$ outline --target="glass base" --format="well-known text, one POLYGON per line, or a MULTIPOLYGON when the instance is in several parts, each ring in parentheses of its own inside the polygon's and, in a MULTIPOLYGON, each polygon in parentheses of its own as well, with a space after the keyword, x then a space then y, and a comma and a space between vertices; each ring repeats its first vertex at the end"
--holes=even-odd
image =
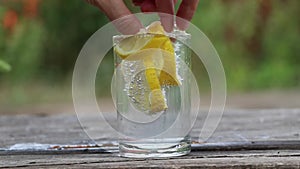
POLYGON ((152 139, 146 139, 138 141, 123 141, 119 143, 119 155, 123 157, 140 158, 154 158, 169 157, 173 157, 185 155, 191 152, 191 143, 190 139, 184 139, 152 139))

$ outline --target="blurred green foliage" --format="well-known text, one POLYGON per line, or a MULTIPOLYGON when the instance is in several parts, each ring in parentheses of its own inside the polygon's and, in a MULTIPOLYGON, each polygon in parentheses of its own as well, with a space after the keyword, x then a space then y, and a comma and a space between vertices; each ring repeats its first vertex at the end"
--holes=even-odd
POLYGON ((193 19, 193 23, 206 33, 216 48, 222 60, 226 73, 228 86, 230 90, 243 90, 266 89, 278 88, 299 87, 300 83, 300 58, 299 54, 300 50, 300 19, 299 15, 300 11, 300 1, 288 0, 280 0, 276 1, 268 0, 256 0, 252 1, 242 0, 204 0, 200 2, 200 8, 193 19))
POLYGON ((44 46, 43 56, 45 65, 43 66, 48 70, 48 74, 55 77, 64 78, 66 73, 72 73, 73 68, 77 57, 82 47, 89 37, 98 29, 108 21, 103 14, 102 16, 99 10, 89 5, 83 1, 63 0, 65 1, 51 0, 47 0, 43 1, 40 8, 43 25, 47 28, 47 32, 45 33, 46 39, 44 46))
POLYGON ((9 64, 2 60, 0 60, 0 72, 7 72, 11 70, 11 66, 9 64))
MULTIPOLYGON (((300 16, 300 0, 280 0, 276 1, 268 0, 201 0, 197 11, 192 22, 205 33, 215 46, 222 60, 226 73, 229 90, 247 90, 276 88, 299 87, 300 83, 300 16)), ((24 16, 21 2, 11 1, 0 2, 0 21, 4 18, 5 13, 9 10, 14 10, 18 15, 18 22, 12 32, 0 25, 0 71, 12 71, 5 73, 0 73, 0 83, 12 86, 17 86, 35 81, 43 81, 49 84, 56 83, 63 83, 69 80, 77 57, 86 40, 98 29, 109 21, 97 8, 91 6, 80 0, 42 0, 39 4, 39 9, 37 17, 32 18, 24 16)), ((101 68, 97 75, 101 77, 101 85, 100 92, 108 92, 110 83, 102 84, 102 82, 110 82, 113 68, 113 59, 110 52, 101 64, 101 68)), ((130 7, 136 12, 136 8, 130 7)), ((128 6, 131 2, 127 1, 128 6)))

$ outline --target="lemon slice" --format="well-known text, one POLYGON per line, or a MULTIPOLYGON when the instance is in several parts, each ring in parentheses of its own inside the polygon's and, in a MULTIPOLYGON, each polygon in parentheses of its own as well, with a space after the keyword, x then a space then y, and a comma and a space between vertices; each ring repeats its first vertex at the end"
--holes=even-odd
POLYGON ((162 69, 164 61, 159 49, 144 49, 123 59, 121 63, 121 70, 126 78, 125 80, 129 85, 127 91, 128 91, 128 95, 131 100, 132 105, 137 109, 141 111, 150 113, 157 112, 161 112, 167 108, 165 101, 164 96, 161 90, 158 77, 161 69, 162 69), (155 89, 155 94, 152 94, 155 89))
POLYGON ((120 41, 115 47, 115 51, 122 59, 126 59, 129 55, 134 54, 139 51, 145 46, 147 45, 152 38, 151 36, 130 36, 120 41))
MULTIPOLYGON (((161 85, 177 86, 181 83, 180 82, 177 77, 176 69, 176 65, 175 52, 173 47, 172 42, 168 36, 166 36, 166 34, 161 24, 161 22, 157 21, 150 24, 147 28, 148 32, 151 33, 155 34, 159 34, 162 36, 156 36, 150 41, 156 44, 156 46, 154 44, 153 47, 155 47, 160 46, 158 47, 164 51, 162 53, 164 61, 164 65, 161 71, 159 79, 161 85)), ((146 47, 152 47, 151 44, 153 43, 149 43, 146 47)))
POLYGON ((144 60, 144 64, 146 68, 145 73, 147 82, 151 91, 150 100, 151 108, 151 112, 160 112, 165 110, 168 108, 166 103, 165 98, 161 89, 156 69, 154 66, 153 62, 150 57, 149 57, 144 60))
POLYGON ((148 110, 152 113, 159 112, 163 111, 167 109, 167 105, 160 85, 159 78, 160 70, 162 69, 164 61, 160 51, 157 39, 152 36, 146 36, 141 38, 144 40, 140 40, 138 36, 134 36, 123 40, 116 46, 115 50, 118 55, 123 59, 121 63, 122 68, 125 76, 131 72, 124 70, 128 68, 128 62, 136 66, 142 63, 144 67, 142 71, 141 69, 132 70, 134 74, 132 74, 133 78, 130 82, 129 91, 129 96, 134 106, 135 107, 144 112, 150 103, 150 106, 148 110), (150 88, 150 92, 148 94, 143 87, 139 86, 134 76, 136 76, 139 72, 143 71, 147 82, 147 83, 143 85, 147 85, 146 87, 150 88), (146 98, 142 98, 140 94, 143 92, 146 98), (141 42, 144 44, 135 44, 141 42), (145 42, 149 42, 146 45, 145 42))
MULTIPOLYGON (((140 34, 126 38, 119 42, 115 47, 115 51, 122 60, 121 64, 125 65, 125 63, 131 62, 134 64, 142 63, 144 68, 143 74, 146 82, 142 88, 138 83, 138 81, 134 78, 130 81, 129 90, 129 95, 132 99, 133 105, 140 110, 148 110, 151 112, 160 112, 166 110, 167 108, 166 100, 161 88, 162 85, 179 85, 176 74, 176 65, 174 48, 170 39, 168 36, 166 36, 163 28, 160 22, 155 22, 147 27, 148 34, 140 34), (149 91, 145 90, 145 84, 151 90, 149 91)), ((127 72, 125 71, 122 73, 127 74, 127 72)))
POLYGON ((160 34, 165 35, 165 32, 162 26, 160 21, 154 21, 156 22, 152 22, 146 29, 148 33, 156 34, 160 34))

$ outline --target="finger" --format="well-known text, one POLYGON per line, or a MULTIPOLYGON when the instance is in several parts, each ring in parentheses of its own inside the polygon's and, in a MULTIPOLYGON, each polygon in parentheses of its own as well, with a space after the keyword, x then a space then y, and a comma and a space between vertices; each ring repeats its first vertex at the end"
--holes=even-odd
POLYGON ((131 14, 123 16, 121 16, 117 19, 112 21, 112 22, 118 30, 121 33, 127 35, 133 35, 139 32, 143 27, 143 26, 138 19, 137 19, 135 15, 131 14))
POLYGON ((155 12, 156 10, 155 0, 144 0, 144 1, 140 6, 142 12, 155 12))
POLYGON ((174 24, 174 1, 172 0, 156 0, 156 6, 157 12, 160 12, 160 16, 162 24, 165 30, 165 31, 170 32, 173 30, 174 24))
POLYGON ((104 0, 97 0, 98 4, 97 6, 104 12, 116 27, 122 34, 134 34, 138 32, 143 27, 139 20, 132 14, 131 13, 122 0, 108 0, 110 1, 104 0))
POLYGON ((176 16, 181 17, 176 19, 176 23, 178 28, 181 30, 185 30, 187 29, 192 18, 197 8, 199 1, 200 0, 182 0, 182 2, 178 10, 177 14, 178 15, 176 16))

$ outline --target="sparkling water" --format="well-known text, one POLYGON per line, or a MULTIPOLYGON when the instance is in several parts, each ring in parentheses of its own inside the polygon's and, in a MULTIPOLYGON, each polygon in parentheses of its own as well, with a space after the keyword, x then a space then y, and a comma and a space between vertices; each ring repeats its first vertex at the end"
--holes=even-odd
MULTIPOLYGON (((162 157, 175 156, 187 154, 190 150, 190 142, 189 131, 191 127, 190 111, 191 101, 189 73, 188 73, 191 65, 190 50, 184 43, 188 43, 191 36, 183 32, 178 31, 169 35, 171 38, 175 52, 176 64, 176 75, 181 85, 175 86, 163 85, 161 88, 166 103, 168 107, 166 110, 159 112, 151 112, 151 103, 149 98, 151 91, 147 82, 145 72, 145 68, 142 60, 123 60, 115 53, 115 66, 116 80, 115 78, 116 101, 118 113, 118 124, 120 135, 119 149, 121 156, 134 157, 162 157)), ((114 37, 114 44, 119 43, 126 36, 118 36, 114 37)), ((156 35, 144 34, 139 36, 154 36, 156 35)), ((158 73, 161 69, 157 68, 158 73)))

